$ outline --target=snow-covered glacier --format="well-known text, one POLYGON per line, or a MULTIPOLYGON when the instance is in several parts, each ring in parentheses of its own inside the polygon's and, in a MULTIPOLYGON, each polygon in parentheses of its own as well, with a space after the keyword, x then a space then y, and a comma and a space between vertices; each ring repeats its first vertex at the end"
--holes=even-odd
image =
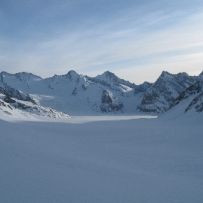
POLYGON ((130 203, 139 202, 174 203, 178 202, 180 203, 203 202, 203 135, 202 114, 192 113, 179 117, 171 113, 167 116, 161 118, 138 116, 97 116, 73 117, 65 121, 61 122, 18 121, 14 120, 9 122, 0 120, 0 202, 9 203, 19 202, 24 203, 48 203, 52 202, 63 203, 69 202, 76 203, 81 203, 85 202, 92 203, 110 203, 114 202, 119 203, 127 202, 130 203))

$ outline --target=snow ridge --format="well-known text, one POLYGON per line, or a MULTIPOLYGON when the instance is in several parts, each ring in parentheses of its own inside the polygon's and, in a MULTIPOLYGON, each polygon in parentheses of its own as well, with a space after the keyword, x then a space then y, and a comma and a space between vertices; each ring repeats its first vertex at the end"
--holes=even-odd
POLYGON ((74 115, 81 115, 104 113, 134 113, 138 112, 153 113, 157 114, 165 112, 179 104, 188 97, 191 101, 195 94, 194 102, 193 100, 184 111, 187 112, 192 109, 199 112, 201 111, 202 98, 201 93, 203 91, 196 93, 191 93, 190 89, 196 89, 193 91, 198 91, 198 88, 202 87, 202 82, 203 80, 202 73, 198 76, 190 76, 186 73, 172 74, 164 70, 154 84, 146 82, 140 85, 135 84, 120 78, 110 71, 106 71, 102 74, 95 77, 91 77, 79 74, 73 70, 64 75, 56 75, 44 79, 31 73, 22 72, 20 73, 12 74, 5 72, 0 72, 0 87, 7 89, 7 92, 11 92, 10 97, 14 97, 16 99, 33 103, 33 105, 37 105, 55 109, 58 111, 74 115))

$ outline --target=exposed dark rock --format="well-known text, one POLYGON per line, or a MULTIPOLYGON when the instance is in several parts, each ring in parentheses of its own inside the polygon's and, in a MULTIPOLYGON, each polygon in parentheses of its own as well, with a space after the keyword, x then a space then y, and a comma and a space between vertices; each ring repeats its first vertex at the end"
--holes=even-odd
POLYGON ((102 94, 101 101, 101 103, 100 108, 102 112, 114 112, 121 111, 123 107, 123 104, 121 103, 116 102, 115 100, 109 91, 105 90, 104 90, 102 94))
POLYGON ((187 112, 193 108, 198 112, 203 112, 203 93, 201 93, 195 97, 188 106, 185 110, 185 112, 187 112))
POLYGON ((10 86, 4 84, 4 87, 0 87, 0 93, 4 94, 6 96, 11 98, 15 98, 23 101, 29 101, 33 103, 34 105, 35 103, 35 101, 27 94, 25 94, 11 87, 8 87, 10 86))
POLYGON ((165 71, 164 70, 158 79, 144 94, 140 104, 138 107, 139 111, 150 112, 161 113, 166 111, 170 109, 173 105, 176 100, 184 90, 192 85, 197 81, 196 78, 197 77, 189 76, 185 73, 173 74, 171 74, 165 71))
POLYGON ((10 104, 13 103, 17 102, 14 100, 9 96, 5 96, 4 101, 10 104))
POLYGON ((72 92, 72 95, 75 95, 73 96, 77 95, 78 91, 77 92, 77 88, 74 88, 72 92))

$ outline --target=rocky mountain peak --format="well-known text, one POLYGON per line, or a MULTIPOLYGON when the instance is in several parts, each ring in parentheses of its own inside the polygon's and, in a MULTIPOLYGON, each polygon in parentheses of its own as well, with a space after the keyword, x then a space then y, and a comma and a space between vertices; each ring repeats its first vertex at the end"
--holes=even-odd
POLYGON ((23 72, 18 72, 20 73, 16 73, 15 75, 18 79, 23 80, 40 80, 43 79, 39 76, 35 75, 31 73, 23 72))
MULTIPOLYGON (((135 84, 120 78, 110 71, 107 71, 95 77, 90 77, 81 75, 71 69, 66 75, 56 75, 49 78, 43 79, 30 73, 23 72, 14 74, 10 74, 6 72, 0 72, 0 86, 5 87, 11 87, 26 93, 33 95, 38 103, 42 102, 43 104, 64 112, 69 113, 69 112, 73 113, 81 111, 91 111, 114 112, 118 111, 129 112, 135 112, 139 110, 146 112, 160 113, 169 110, 173 104, 176 104, 176 100, 181 94, 185 90, 192 85, 194 85, 197 81, 202 82, 203 71, 198 78, 198 76, 190 76, 185 73, 172 74, 166 71, 163 71, 156 82, 151 84, 146 82, 140 85, 135 85, 135 84)), ((31 100, 27 95, 9 88, 9 96, 12 98, 16 98, 24 101, 31 100)), ((187 95, 200 94, 196 91, 188 92, 187 95)))
POLYGON ((76 71, 72 70, 71 70, 65 75, 70 79, 74 79, 75 78, 76 79, 80 77, 80 76, 76 71))
POLYGON ((115 74, 109 71, 105 71, 102 75, 106 76, 107 77, 117 77, 115 74))
POLYGON ((1 72, 0 73, 0 81, 4 82, 3 81, 3 78, 7 76, 10 76, 12 74, 5 72, 7 71, 3 71, 1 72))
POLYGON ((199 75, 199 76, 203 81, 203 70, 199 75))
POLYGON ((167 81, 170 80, 168 81, 175 79, 180 78, 178 79, 184 78, 188 78, 189 76, 187 73, 183 72, 177 74, 173 74, 166 71, 163 71, 159 77, 157 81, 160 79, 167 81))
POLYGON ((115 82, 120 79, 113 73, 109 71, 105 71, 104 73, 95 77, 97 79, 102 81, 115 82))
POLYGON ((168 77, 173 75, 167 71, 162 71, 161 75, 159 76, 162 77, 168 77))

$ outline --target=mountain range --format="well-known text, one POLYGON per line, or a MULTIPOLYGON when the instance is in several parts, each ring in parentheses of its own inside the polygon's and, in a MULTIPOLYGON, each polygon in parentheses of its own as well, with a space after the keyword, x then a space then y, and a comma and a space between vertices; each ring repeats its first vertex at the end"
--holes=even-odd
POLYGON ((117 77, 114 73, 107 71, 102 74, 95 77, 91 77, 79 74, 72 70, 64 75, 55 75, 46 79, 31 73, 23 72, 12 74, 5 72, 0 72, 0 110, 9 113, 16 110, 55 118, 68 117, 68 114, 73 115, 85 115, 107 113, 123 113, 127 114, 142 113, 149 113, 158 114, 163 113, 184 104, 183 112, 193 111, 198 112, 203 112, 203 72, 198 76, 190 76, 186 73, 171 74, 170 72, 163 71, 157 80, 153 83, 144 82, 143 84, 138 85, 117 77))

